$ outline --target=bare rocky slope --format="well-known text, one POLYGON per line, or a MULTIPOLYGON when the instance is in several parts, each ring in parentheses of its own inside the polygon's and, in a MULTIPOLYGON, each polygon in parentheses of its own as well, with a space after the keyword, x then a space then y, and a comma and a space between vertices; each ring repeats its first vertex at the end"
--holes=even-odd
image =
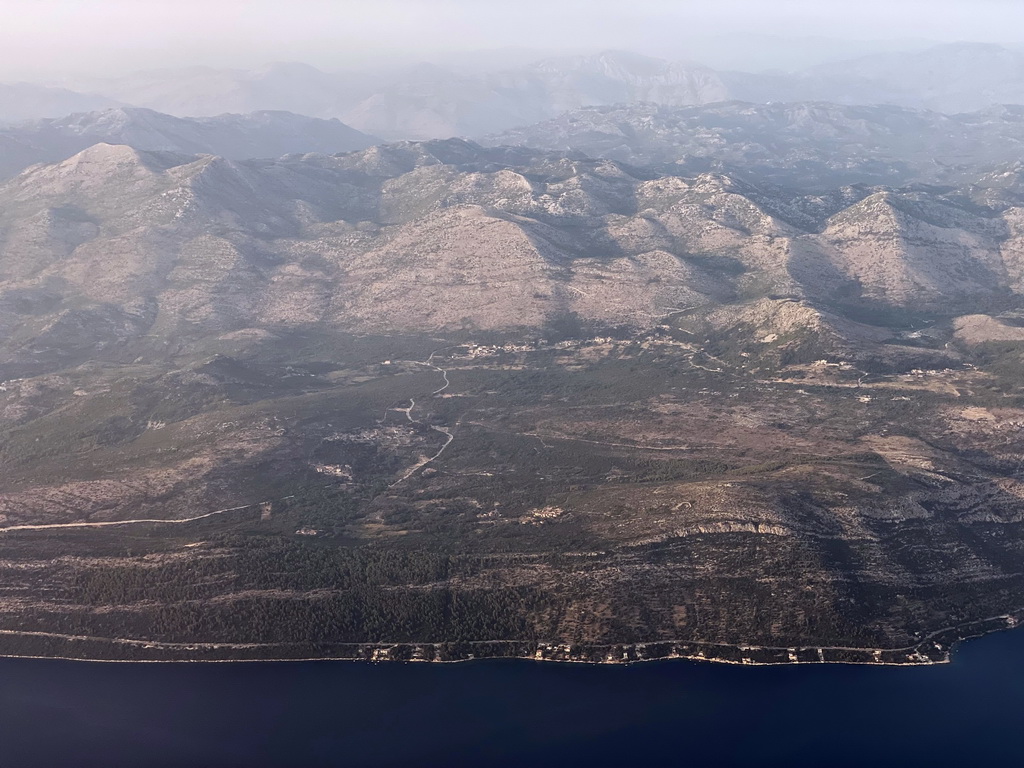
POLYGON ((0 637, 0 653, 105 658, 461 658, 502 655, 616 661, 683 655, 733 662, 941 662, 956 638, 1013 624, 1022 616, 1022 491, 1024 220, 1018 167, 1007 166, 954 187, 857 186, 807 193, 713 172, 689 176, 570 153, 449 141, 384 145, 337 156, 314 154, 241 161, 98 144, 58 163, 33 166, 0 186, 0 637))
POLYGON ((1016 231, 1020 210, 1012 201, 986 208, 955 192, 860 187, 830 200, 794 197, 711 173, 689 178, 633 169, 613 162, 510 148, 486 149, 462 140, 378 147, 342 156, 312 155, 238 162, 98 144, 63 162, 31 168, 0 188, 6 347, 16 360, 43 360, 26 342, 73 321, 82 334, 120 322, 128 335, 227 333, 257 326, 320 324, 353 332, 542 329, 552 318, 572 314, 587 322, 651 329, 673 308, 782 296, 815 304, 859 302, 884 308, 944 309, 995 302, 1022 290, 1022 264, 1016 231))

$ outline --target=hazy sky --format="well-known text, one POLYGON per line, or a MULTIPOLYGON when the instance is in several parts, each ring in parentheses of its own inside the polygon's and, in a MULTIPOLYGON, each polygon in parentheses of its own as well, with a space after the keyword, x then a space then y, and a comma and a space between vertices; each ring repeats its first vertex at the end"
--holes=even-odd
POLYGON ((684 58, 691 41, 740 34, 835 37, 868 40, 915 39, 1017 42, 1024 19, 1024 1, 1020 0, 599 0, 139 0, 0 0, 0 79, 29 78, 65 72, 108 73, 191 64, 244 67, 272 61, 297 60, 327 68, 347 66, 369 57, 429 58, 439 51, 483 49, 510 46, 550 50, 619 47, 684 58))

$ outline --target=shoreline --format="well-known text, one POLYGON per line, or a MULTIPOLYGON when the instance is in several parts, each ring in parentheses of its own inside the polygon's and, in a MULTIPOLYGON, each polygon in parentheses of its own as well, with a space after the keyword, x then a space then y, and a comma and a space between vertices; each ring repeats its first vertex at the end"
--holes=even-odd
POLYGON ((643 643, 578 646, 562 643, 519 641, 473 641, 449 643, 353 643, 319 644, 334 651, 317 653, 318 644, 160 643, 142 640, 101 638, 12 630, 0 630, 0 659, 23 659, 122 664, 145 663, 205 664, 218 663, 345 662, 371 663, 446 664, 505 659, 557 663, 623 666, 659 661, 680 660, 746 666, 800 666, 833 664, 867 666, 915 667, 949 664, 955 647, 962 642, 1019 626, 1017 616, 1003 615, 937 631, 912 646, 894 649, 804 646, 782 647, 736 645, 687 641, 660 641, 643 643), (37 645, 20 652, 6 647, 5 638, 37 645), (74 656, 55 646, 78 644, 81 652, 74 656), (51 645, 53 653, 41 652, 38 645, 51 645), (110 652, 116 648, 126 651, 120 654, 110 652), (266 654, 246 656, 246 651, 266 654))

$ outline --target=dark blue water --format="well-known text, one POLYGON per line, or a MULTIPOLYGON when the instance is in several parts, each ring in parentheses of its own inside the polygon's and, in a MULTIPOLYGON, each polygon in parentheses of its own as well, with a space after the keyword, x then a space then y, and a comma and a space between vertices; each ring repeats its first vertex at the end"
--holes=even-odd
POLYGON ((507 661, 446 665, 369 665, 346 663, 123 665, 30 660, 0 660, 0 767, 120 766, 446 766, 828 766, 964 766, 1024 764, 1024 631, 998 633, 961 646, 952 665, 920 668, 827 666, 748 668, 687 662, 658 662, 623 668, 507 661))

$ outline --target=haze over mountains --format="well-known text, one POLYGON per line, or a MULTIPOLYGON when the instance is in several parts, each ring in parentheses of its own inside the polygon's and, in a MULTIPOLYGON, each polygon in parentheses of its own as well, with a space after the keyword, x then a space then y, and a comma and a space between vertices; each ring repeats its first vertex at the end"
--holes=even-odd
POLYGON ((47 117, 57 117, 76 112, 97 110, 116 106, 117 102, 107 97, 84 94, 61 88, 55 88, 25 83, 0 84, 0 123, 13 123, 47 117))
POLYGON ((82 81, 73 86, 87 96, 24 86, 18 102, 0 102, 0 121, 60 116, 73 111, 117 104, 134 105, 178 116, 211 116, 226 112, 287 111, 319 118, 336 118, 359 130, 390 140, 480 136, 549 119, 574 108, 647 102, 668 106, 702 105, 731 99, 759 103, 774 101, 824 101, 842 104, 885 104, 950 113, 976 111, 997 104, 1024 102, 1024 52, 989 44, 944 44, 921 51, 876 54, 838 63, 820 65, 792 73, 747 73, 716 71, 696 63, 668 61, 616 50, 588 56, 556 57, 512 69, 474 74, 426 64, 392 71, 327 73, 302 64, 277 64, 253 71, 200 68, 144 73, 107 81, 82 81))
POLYGON ((821 100, 844 104, 887 104, 952 113, 972 111, 999 104, 1020 104, 1024 99, 1024 51, 990 44, 952 43, 910 53, 883 53, 815 66, 803 71, 787 75, 752 75, 730 73, 724 77, 734 99, 755 101, 821 100))
POLYGON ((608 52, 596 55, 548 59, 519 69, 475 75, 426 64, 385 72, 329 74, 300 64, 277 64, 252 72, 198 68, 187 71, 146 73, 116 81, 89 83, 86 88, 122 102, 183 116, 276 109, 321 117, 335 117, 357 128, 388 139, 420 139, 481 134, 550 117, 577 106, 653 100, 674 105, 702 103, 723 99, 727 95, 714 72, 698 65, 672 63, 625 52, 608 52))

